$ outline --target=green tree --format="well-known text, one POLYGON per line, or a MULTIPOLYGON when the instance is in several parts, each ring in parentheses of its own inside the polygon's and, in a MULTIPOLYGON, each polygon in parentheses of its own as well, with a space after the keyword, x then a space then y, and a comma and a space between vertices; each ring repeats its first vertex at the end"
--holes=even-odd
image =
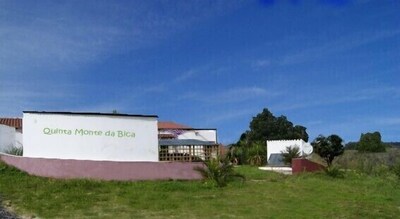
POLYGON ((252 119, 250 123, 250 130, 245 132, 247 142, 251 144, 253 142, 270 140, 289 139, 302 139, 307 142, 309 137, 306 131, 305 127, 298 125, 294 126, 292 122, 288 121, 286 117, 282 115, 283 116, 276 117, 265 107, 262 112, 252 119))
POLYGON ((373 133, 369 133, 361 134, 360 140, 358 144, 357 145, 357 150, 361 152, 385 152, 386 150, 385 144, 381 141, 381 135, 379 132, 375 132, 373 133))
POLYGON ((300 157, 300 148, 296 146, 292 147, 293 146, 287 146, 285 150, 281 151, 282 157, 282 161, 286 164, 292 164, 292 159, 300 157))
POLYGON ((336 157, 344 153, 344 151, 343 140, 337 135, 331 135, 327 137, 323 136, 324 135, 319 135, 311 144, 313 147, 313 152, 317 154, 323 159, 324 159, 328 166, 329 167, 331 166, 334 159, 336 157))

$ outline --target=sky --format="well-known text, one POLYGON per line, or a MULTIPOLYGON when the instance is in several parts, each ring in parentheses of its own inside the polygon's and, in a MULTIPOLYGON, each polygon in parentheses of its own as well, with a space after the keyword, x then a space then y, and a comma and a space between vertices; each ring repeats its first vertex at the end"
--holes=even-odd
POLYGON ((219 141, 225 144, 236 142, 244 131, 248 129, 250 120, 266 107, 276 116, 284 115, 296 125, 306 126, 311 141, 319 135, 339 134, 346 142, 359 140, 361 133, 380 131, 383 141, 400 141, 400 1, 394 0, 234 0, 205 0, 123 1, 89 0, 45 1, 0 0, 0 117, 21 117, 23 110, 50 111, 97 112, 109 113, 115 110, 121 113, 158 115, 161 121, 173 121, 197 128, 217 128, 219 141))

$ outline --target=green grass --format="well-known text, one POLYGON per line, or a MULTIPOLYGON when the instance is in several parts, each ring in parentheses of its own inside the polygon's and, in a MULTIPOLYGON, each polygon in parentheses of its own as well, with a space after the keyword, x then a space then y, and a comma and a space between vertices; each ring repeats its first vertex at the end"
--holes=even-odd
POLYGON ((400 213, 400 185, 396 176, 389 176, 384 178, 360 175, 350 172, 342 179, 334 179, 322 174, 304 174, 296 176, 286 176, 269 172, 261 171, 254 167, 245 166, 234 169, 248 177, 246 183, 234 182, 221 189, 208 182, 192 181, 120 182, 107 182, 88 180, 57 180, 30 176, 20 171, 0 163, 0 194, 4 202, 11 206, 19 214, 44 218, 396 218, 400 213))

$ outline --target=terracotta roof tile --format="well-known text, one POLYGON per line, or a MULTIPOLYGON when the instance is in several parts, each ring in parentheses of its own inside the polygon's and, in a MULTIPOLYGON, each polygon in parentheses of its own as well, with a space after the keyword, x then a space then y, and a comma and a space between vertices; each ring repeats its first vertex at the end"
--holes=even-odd
POLYGON ((175 135, 171 134, 158 134, 158 138, 161 139, 175 139, 176 138, 175 135))
POLYGON ((0 118, 0 124, 6 125, 12 127, 19 129, 22 129, 22 119, 20 118, 0 118))
POLYGON ((174 122, 166 121, 165 122, 159 121, 158 124, 158 129, 193 129, 190 127, 185 125, 179 124, 174 122))

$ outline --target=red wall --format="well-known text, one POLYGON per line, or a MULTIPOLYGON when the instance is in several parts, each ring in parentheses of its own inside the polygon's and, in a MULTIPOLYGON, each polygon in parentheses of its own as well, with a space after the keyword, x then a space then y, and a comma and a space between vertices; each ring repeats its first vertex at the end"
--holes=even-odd
POLYGON ((134 181, 141 180, 166 180, 170 179, 179 180, 191 180, 202 179, 202 176, 193 168, 204 164, 200 163, 178 162, 125 162, 103 161, 78 160, 56 159, 32 158, 0 154, 0 159, 7 164, 15 167, 32 175, 38 176, 64 179, 73 178, 86 178, 104 180, 130 180, 134 181))
POLYGON ((306 159, 300 158, 296 158, 292 160, 292 172, 293 174, 297 173, 306 172, 311 172, 320 171, 324 169, 324 166, 321 165, 317 163, 310 161, 306 159))

